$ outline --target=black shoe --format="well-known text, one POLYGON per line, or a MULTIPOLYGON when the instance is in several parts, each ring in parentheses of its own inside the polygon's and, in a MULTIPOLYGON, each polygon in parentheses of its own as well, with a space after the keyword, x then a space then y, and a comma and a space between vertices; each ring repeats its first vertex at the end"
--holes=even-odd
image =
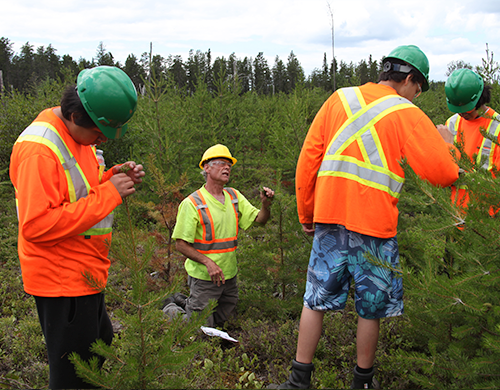
POLYGON ((161 307, 162 309, 166 306, 171 303, 174 303, 174 299, 173 296, 168 296, 170 297, 165 298, 162 303, 161 307))
POLYGON ((183 309, 185 309, 186 302, 187 296, 181 293, 175 293, 174 295, 173 293, 174 302, 183 309))
POLYGON ((271 384, 266 388, 271 389, 308 389, 310 385, 312 371, 314 370, 314 366, 312 363, 308 364, 300 363, 294 359, 292 362, 292 371, 287 381, 278 386, 275 384, 271 384))
POLYGON ((187 296, 181 293, 177 292, 170 296, 165 299, 162 304, 162 309, 166 306, 171 303, 175 303, 175 304, 183 309, 185 309, 185 307, 187 296))
POLYGON ((358 371, 358 367, 356 366, 353 371, 354 375, 353 381, 351 385, 351 389, 380 389, 380 385, 378 381, 374 377, 375 371, 373 367, 369 373, 363 374, 358 371))

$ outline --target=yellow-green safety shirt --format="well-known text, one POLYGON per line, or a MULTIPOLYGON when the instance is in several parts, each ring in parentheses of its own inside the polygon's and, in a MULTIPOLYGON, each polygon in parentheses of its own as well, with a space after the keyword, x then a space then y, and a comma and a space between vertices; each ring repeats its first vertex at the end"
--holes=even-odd
MULTIPOLYGON (((235 224, 237 220, 231 197, 226 191, 224 205, 216 199, 206 190, 205 185, 200 188, 201 194, 205 200, 212 218, 214 226, 215 238, 222 239, 233 237, 237 235, 237 228, 246 229, 250 227, 255 220, 259 210, 250 203, 238 190, 234 190, 236 193, 238 201, 239 225, 235 224)), ((177 218, 172 238, 176 240, 181 239, 191 244, 195 243, 195 239, 199 240, 203 240, 203 226, 200 220, 200 216, 193 202, 188 197, 183 200, 179 206, 177 218)), ((226 279, 230 279, 236 276, 237 272, 236 250, 222 253, 206 253, 206 255, 216 263, 222 270, 226 279)), ((186 271, 190 276, 198 279, 210 281, 211 279, 208 273, 206 266, 190 259, 186 259, 185 266, 186 271)))

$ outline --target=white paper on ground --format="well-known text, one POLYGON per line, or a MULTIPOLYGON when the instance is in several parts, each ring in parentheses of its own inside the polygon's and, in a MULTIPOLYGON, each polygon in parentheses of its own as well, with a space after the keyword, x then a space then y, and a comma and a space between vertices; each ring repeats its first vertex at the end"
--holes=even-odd
POLYGON ((239 341, 229 336, 227 332, 224 332, 214 328, 201 326, 201 329, 204 333, 210 336, 216 336, 233 342, 237 342, 239 341))

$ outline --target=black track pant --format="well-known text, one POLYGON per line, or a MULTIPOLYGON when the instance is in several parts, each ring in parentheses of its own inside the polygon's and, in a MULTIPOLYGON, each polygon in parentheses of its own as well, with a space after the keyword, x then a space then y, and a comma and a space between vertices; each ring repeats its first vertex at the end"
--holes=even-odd
POLYGON ((89 350, 92 343, 99 339, 110 345, 113 337, 113 328, 105 307, 104 294, 100 293, 93 295, 78 297, 35 297, 39 318, 47 346, 50 372, 49 389, 77 389, 94 387, 77 377, 73 365, 68 358, 71 352, 77 352, 83 359, 87 360, 93 355, 89 350))

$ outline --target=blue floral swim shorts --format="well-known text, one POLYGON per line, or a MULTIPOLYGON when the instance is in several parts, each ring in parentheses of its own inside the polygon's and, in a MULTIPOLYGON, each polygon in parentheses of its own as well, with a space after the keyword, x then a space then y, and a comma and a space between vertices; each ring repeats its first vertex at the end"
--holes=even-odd
POLYGON ((403 314, 403 289, 402 276, 399 270, 399 257, 397 237, 385 239, 368 236, 348 230, 343 225, 325 224, 316 224, 313 244, 308 268, 306 290, 304 296, 304 306, 312 310, 321 311, 341 310, 345 307, 350 286, 351 280, 355 282, 355 304, 358 315, 366 319, 373 319, 397 316, 403 314))

